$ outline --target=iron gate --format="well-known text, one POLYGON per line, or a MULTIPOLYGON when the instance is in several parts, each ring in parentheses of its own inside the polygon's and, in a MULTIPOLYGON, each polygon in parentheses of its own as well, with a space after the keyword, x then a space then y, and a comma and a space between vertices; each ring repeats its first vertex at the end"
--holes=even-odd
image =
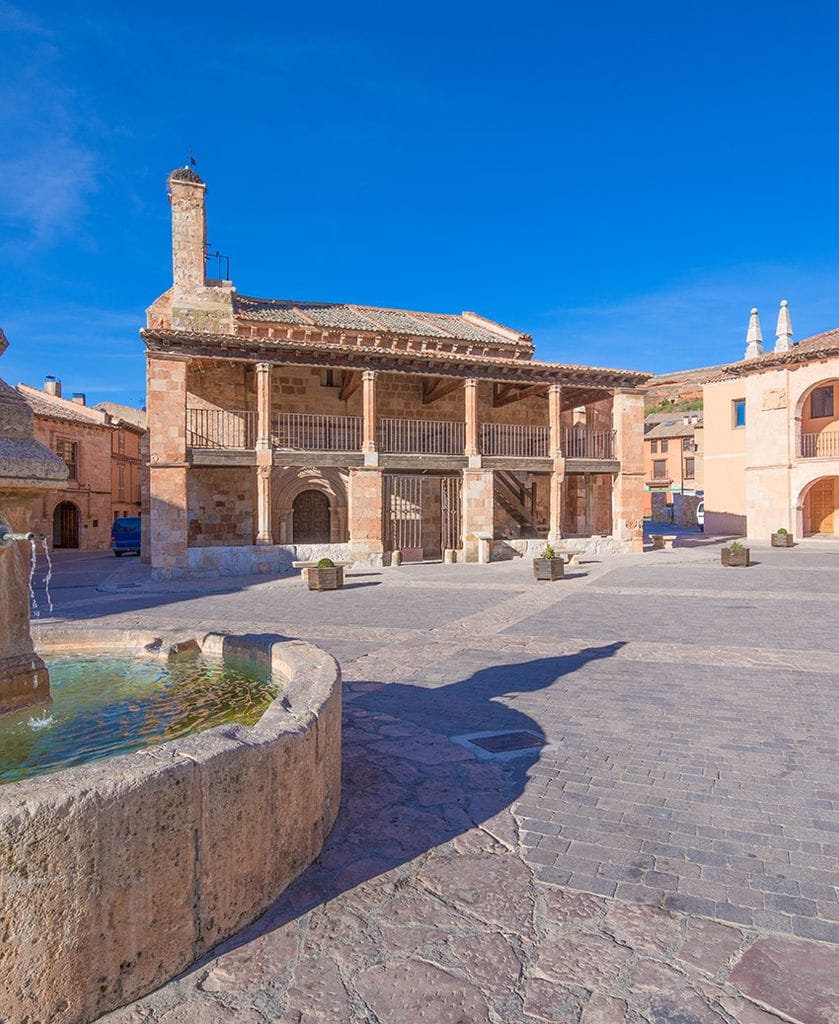
POLYGON ((392 551, 401 551, 403 561, 421 561, 423 556, 422 533, 423 516, 422 499, 422 477, 417 475, 400 475, 386 474, 384 478, 384 495, 385 519, 387 530, 386 547, 392 551))
POLYGON ((462 548, 461 533, 461 477, 449 476, 441 479, 441 518, 442 550, 462 548))

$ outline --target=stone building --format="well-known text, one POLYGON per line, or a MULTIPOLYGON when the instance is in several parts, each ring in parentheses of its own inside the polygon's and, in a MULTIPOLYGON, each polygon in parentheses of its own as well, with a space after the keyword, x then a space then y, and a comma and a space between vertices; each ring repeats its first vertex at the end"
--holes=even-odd
POLYGON ((49 376, 42 390, 21 383, 17 389, 34 414, 35 438, 62 457, 68 469, 68 479, 61 489, 49 491, 36 501, 32 511, 31 529, 48 537, 55 548, 76 548, 84 550, 106 550, 110 547, 111 521, 118 516, 140 514, 141 475, 144 470, 139 451, 139 444, 145 432, 139 410, 132 410, 127 417, 111 415, 106 409, 89 407, 83 394, 77 393, 70 399, 63 398, 61 382, 49 376))
POLYGON ((794 344, 787 302, 780 307, 774 350, 765 353, 757 309, 751 312, 744 360, 716 368, 705 374, 704 394, 705 452, 705 528, 707 533, 744 535, 765 540, 781 526, 799 537, 839 535, 839 329, 833 329, 794 344))
MULTIPOLYGON (((646 417, 644 440, 645 492, 644 515, 652 514, 654 494, 664 499, 655 503, 658 509, 665 505, 672 511, 675 496, 695 497, 702 494, 704 485, 703 462, 703 423, 701 410, 688 412, 660 413, 646 417)), ((689 502, 687 507, 695 509, 698 502, 689 502)))
POLYGON ((152 565, 157 576, 270 571, 286 568, 292 558, 330 553, 372 565, 397 548, 405 559, 439 558, 446 549, 457 550, 462 560, 509 557, 547 539, 599 537, 597 544, 619 550, 641 549, 643 477, 642 430, 645 373, 536 361, 531 337, 471 313, 437 314, 343 304, 240 297, 230 280, 206 279, 205 185, 192 169, 183 167, 169 176, 173 240, 173 286, 147 310, 147 402, 150 454, 150 533, 152 565))

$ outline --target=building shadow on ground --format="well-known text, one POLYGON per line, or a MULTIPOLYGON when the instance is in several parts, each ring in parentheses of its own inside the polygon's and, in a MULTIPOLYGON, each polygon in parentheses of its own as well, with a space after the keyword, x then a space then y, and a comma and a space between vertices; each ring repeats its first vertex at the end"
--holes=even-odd
POLYGON ((254 924, 250 925, 200 959, 186 974, 202 969, 218 956, 283 926, 365 882, 402 865, 496 817, 523 793, 528 774, 540 757, 540 749, 529 749, 509 760, 481 759, 452 738, 480 732, 525 732, 546 742, 545 734, 536 721, 504 700, 546 689, 594 661, 612 657, 624 644, 616 642, 571 654, 483 668, 463 680, 437 686, 355 681, 345 687, 342 803, 338 818, 318 858, 254 924))

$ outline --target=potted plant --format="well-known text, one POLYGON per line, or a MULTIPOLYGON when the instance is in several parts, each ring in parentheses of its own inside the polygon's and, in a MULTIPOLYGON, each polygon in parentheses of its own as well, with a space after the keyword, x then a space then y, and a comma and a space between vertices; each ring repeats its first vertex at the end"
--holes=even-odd
POLYGON ((317 591, 334 590, 342 588, 344 583, 343 566, 338 566, 329 558, 321 558, 316 566, 308 569, 308 589, 317 591))
POLYGON ((794 543, 794 537, 789 531, 782 527, 771 534, 771 547, 793 547, 794 543))
POLYGON ((553 581, 560 579, 564 576, 564 558, 555 552, 549 543, 540 557, 533 559, 533 569, 535 579, 553 581))
POLYGON ((748 567, 750 550, 739 542, 734 540, 728 547, 721 548, 721 564, 725 566, 736 567, 748 567))

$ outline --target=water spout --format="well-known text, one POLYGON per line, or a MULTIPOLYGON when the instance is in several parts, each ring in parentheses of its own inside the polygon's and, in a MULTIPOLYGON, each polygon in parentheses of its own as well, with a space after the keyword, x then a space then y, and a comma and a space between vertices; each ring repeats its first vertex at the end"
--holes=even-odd
POLYGON ((14 541, 34 543, 36 536, 33 532, 20 533, 12 531, 0 524, 0 548, 4 548, 10 546, 14 541))
POLYGON ((42 535, 41 540, 47 563, 47 570, 44 582, 45 593, 48 605, 49 614, 53 615, 53 604, 50 592, 50 585, 52 577, 52 565, 48 542, 46 536, 42 535))
POLYGON ((40 613, 34 588, 34 579, 37 566, 37 548, 34 533, 28 535, 31 553, 29 575, 29 591, 31 611, 32 618, 40 618, 40 613))

